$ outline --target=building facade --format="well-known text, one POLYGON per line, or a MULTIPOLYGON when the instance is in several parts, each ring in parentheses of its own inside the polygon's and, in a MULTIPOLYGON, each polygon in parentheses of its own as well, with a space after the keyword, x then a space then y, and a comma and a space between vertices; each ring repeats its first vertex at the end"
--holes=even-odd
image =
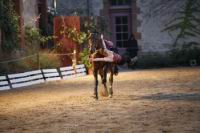
POLYGON ((44 26, 47 24, 47 4, 46 0, 13 0, 15 9, 17 14, 19 17, 20 35, 21 33, 20 38, 21 41, 20 44, 22 48, 25 44, 24 39, 24 31, 26 26, 36 27, 40 29, 43 29, 44 32, 44 34, 47 29, 48 28, 44 26))
MULTIPOLYGON (((60 0, 13 0, 15 4, 15 9, 20 17, 19 23, 20 27, 21 35, 21 46, 25 45, 24 44, 24 27, 28 25, 43 29, 43 34, 47 34, 46 33, 48 29, 47 23, 48 19, 48 9, 53 8, 56 10, 58 16, 71 16, 75 15, 82 16, 96 16, 101 17, 105 21, 107 26, 107 30, 109 33, 106 37, 114 42, 114 43, 122 53, 126 48, 126 43, 130 35, 134 34, 139 43, 140 53, 142 54, 150 52, 154 52, 165 53, 171 49, 175 39, 176 33, 172 34, 166 31, 162 31, 165 29, 166 25, 172 18, 176 17, 178 11, 183 7, 186 0, 176 1, 171 0, 167 1, 159 0, 120 0, 60 0)), ((200 39, 192 36, 190 40, 194 40, 200 43, 200 39)))
MULTIPOLYGON (((66 0, 57 0, 56 8, 58 15, 71 16, 69 15, 92 16, 98 16, 104 19, 107 23, 108 31, 111 33, 109 37, 119 49, 123 52, 126 47, 126 42, 130 35, 134 34, 139 43, 140 53, 143 54, 151 52, 164 53, 171 50, 173 44, 175 39, 176 33, 172 34, 166 31, 162 30, 166 28, 166 24, 173 18, 176 17, 178 11, 184 6, 185 0, 181 1, 177 1, 169 0, 171 1, 155 0, 147 0, 149 1, 143 0, 66 0)), ((198 37, 194 37, 190 39, 200 41, 198 37)), ((48 3, 51 2, 54 0, 49 0, 48 3)))
POLYGON ((89 16, 97 16, 99 17, 105 21, 108 29, 107 30, 110 34, 107 35, 107 38, 113 41, 114 43, 122 53, 125 51, 126 47, 126 43, 130 35, 133 34, 135 35, 137 39, 141 39, 141 34, 137 31, 138 21, 137 16, 139 12, 139 9, 136 4, 136 0, 131 0, 133 1, 127 0, 76 0, 70 0, 66 1, 62 0, 58 0, 60 1, 57 1, 57 6, 56 8, 58 15, 70 16, 71 15, 78 15, 86 17, 89 16))

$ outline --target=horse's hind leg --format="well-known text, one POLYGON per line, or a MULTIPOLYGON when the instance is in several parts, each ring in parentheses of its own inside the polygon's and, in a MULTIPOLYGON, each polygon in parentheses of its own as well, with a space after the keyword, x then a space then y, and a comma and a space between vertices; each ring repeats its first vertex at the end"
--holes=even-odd
POLYGON ((109 88, 109 97, 112 98, 113 94, 113 71, 111 69, 109 80, 110 85, 109 88))
POLYGON ((107 82, 106 84, 107 80, 107 67, 106 65, 103 69, 103 72, 101 74, 102 83, 104 87, 104 90, 102 92, 102 96, 108 96, 107 82))
POLYGON ((94 93, 94 97, 98 100, 98 70, 94 70, 93 73, 95 81, 94 93))

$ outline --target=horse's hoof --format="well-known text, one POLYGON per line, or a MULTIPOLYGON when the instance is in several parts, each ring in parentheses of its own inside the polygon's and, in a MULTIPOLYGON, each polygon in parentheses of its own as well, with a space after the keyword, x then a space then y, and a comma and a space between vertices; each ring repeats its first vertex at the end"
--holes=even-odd
POLYGON ((110 93, 109 98, 112 98, 112 95, 110 93))
POLYGON ((94 97, 95 100, 98 101, 98 97, 94 97))
POLYGON ((98 97, 95 95, 90 96, 96 100, 98 100, 98 97))

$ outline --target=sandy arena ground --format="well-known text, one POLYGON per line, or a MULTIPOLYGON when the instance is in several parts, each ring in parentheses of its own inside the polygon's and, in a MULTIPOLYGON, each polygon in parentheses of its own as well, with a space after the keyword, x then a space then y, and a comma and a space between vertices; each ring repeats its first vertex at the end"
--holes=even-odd
POLYGON ((92 132, 107 133, 186 133, 200 133, 200 67, 194 68, 172 68, 162 69, 140 70, 128 71, 120 72, 118 76, 115 76, 114 87, 114 96, 112 99, 100 96, 99 101, 95 101, 91 96, 93 92, 93 78, 91 75, 73 80, 68 80, 55 82, 51 82, 26 88, 0 92, 0 133, 76 133, 83 132, 88 133, 92 132))

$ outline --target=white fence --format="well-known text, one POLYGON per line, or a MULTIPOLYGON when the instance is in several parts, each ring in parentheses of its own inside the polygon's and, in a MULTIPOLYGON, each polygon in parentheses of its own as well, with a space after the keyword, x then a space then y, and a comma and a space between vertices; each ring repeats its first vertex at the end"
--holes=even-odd
POLYGON ((67 79, 86 75, 86 69, 84 65, 83 64, 81 65, 76 65, 75 68, 71 66, 59 68, 60 69, 45 69, 32 71, 21 73, 14 74, 10 74, 5 76, 0 76, 0 91, 3 90, 8 90, 14 88, 24 87, 36 84, 44 83, 45 82, 59 80, 63 79, 67 79))
POLYGON ((6 90, 10 89, 10 86, 8 80, 7 82, 7 77, 5 76, 0 76, 0 90, 6 90))

